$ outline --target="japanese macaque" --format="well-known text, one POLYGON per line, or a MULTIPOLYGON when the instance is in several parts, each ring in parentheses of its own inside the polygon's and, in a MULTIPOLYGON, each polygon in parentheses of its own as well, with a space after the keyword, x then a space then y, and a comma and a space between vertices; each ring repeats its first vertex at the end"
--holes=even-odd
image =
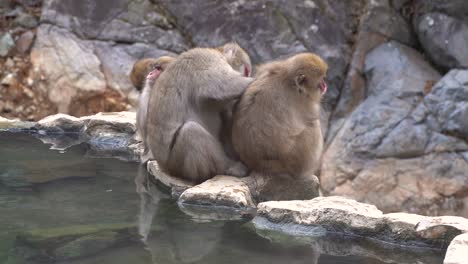
POLYGON ((251 71, 250 59, 243 49, 236 44, 228 43, 222 47, 213 49, 209 48, 195 48, 183 53, 161 73, 152 90, 148 104, 147 135, 147 142, 151 152, 162 170, 170 175, 188 180, 195 183, 199 183, 220 174, 239 176, 247 175, 247 169, 243 164, 228 157, 221 142, 222 114, 233 100, 238 99, 252 80, 249 76, 251 71))
POLYGON ((136 62, 135 63, 130 74, 130 80, 134 86, 138 91, 142 91, 144 87, 146 80, 146 78, 150 72, 154 69, 156 64, 157 58, 144 58, 146 59, 141 59, 136 62))
POLYGON ((250 84, 241 98, 234 112, 232 135, 233 146, 239 155, 241 160, 254 172, 270 176, 300 177, 315 173, 319 165, 323 144, 323 139, 320 126, 320 101, 327 88, 324 78, 327 71, 327 64, 317 55, 310 53, 302 53, 285 60, 268 63, 258 69, 255 80, 250 84))
MULTIPOLYGON (((137 114, 137 130, 141 137, 144 149, 141 159, 142 163, 145 163, 147 160, 152 159, 152 155, 148 148, 147 141, 147 121, 148 103, 151 91, 157 79, 162 72, 167 68, 169 64, 175 60, 175 58, 167 56, 163 56, 156 59, 144 59, 140 60, 135 63, 130 76, 132 81, 137 80, 141 82, 138 78, 142 77, 142 71, 146 72, 149 68, 150 72, 146 74, 146 78, 143 90, 140 96, 138 109, 137 114), (141 66, 146 65, 148 66, 141 66)), ((134 83, 136 88, 138 83, 134 83)))

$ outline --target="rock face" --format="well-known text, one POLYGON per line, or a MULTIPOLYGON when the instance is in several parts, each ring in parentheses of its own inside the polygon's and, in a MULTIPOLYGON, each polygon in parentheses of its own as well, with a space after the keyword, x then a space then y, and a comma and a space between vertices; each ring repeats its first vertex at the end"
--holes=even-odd
POLYGON ((465 67, 463 68, 468 68, 468 48, 466 48, 466 44, 468 41, 468 24, 464 21, 447 15, 442 13, 427 13, 417 19, 415 23, 418 36, 426 52, 436 64, 447 69, 465 67))
POLYGON ((452 71, 438 82, 440 76, 415 50, 395 42, 390 42, 380 46, 367 55, 365 67, 368 97, 350 116, 324 154, 321 178, 322 185, 326 193, 347 196, 366 202, 376 204, 378 208, 388 212, 401 210, 429 215, 452 214, 468 215, 465 207, 467 178, 464 172, 468 171, 468 164, 464 153, 468 150, 465 137, 466 113, 466 71, 452 71), (383 62, 382 56, 389 58, 383 62))
POLYGON ((349 2, 335 1, 310 1, 300 2, 263 0, 251 2, 247 1, 221 2, 201 1, 184 3, 176 1, 156 0, 130 1, 126 0, 112 1, 66 1, 44 0, 41 19, 32 53, 33 78, 38 80, 41 88, 57 106, 59 112, 80 116, 90 114, 94 111, 117 111, 127 109, 135 101, 128 75, 134 62, 142 57, 156 57, 164 55, 175 55, 195 46, 217 46, 230 41, 236 41, 250 53, 255 64, 309 50, 319 53, 331 66, 328 75, 329 91, 326 97, 327 110, 324 120, 339 97, 341 87, 351 52, 351 40, 357 24, 359 14, 363 11, 366 0, 349 2), (82 104, 86 103, 92 95, 96 103, 77 109, 73 102, 78 101, 82 104), (113 103, 105 100, 109 97, 113 97, 113 103), (80 61, 76 60, 76 54, 80 54, 80 61), (106 101, 104 110, 101 101, 106 101), (206 17, 206 13, 217 14, 206 17), (254 29, 246 25, 256 25, 254 29))
POLYGON ((468 249, 468 234, 463 234, 454 238, 450 244, 447 250, 447 252, 443 263, 446 264, 461 264, 466 263, 467 259, 466 257, 466 253, 468 249))

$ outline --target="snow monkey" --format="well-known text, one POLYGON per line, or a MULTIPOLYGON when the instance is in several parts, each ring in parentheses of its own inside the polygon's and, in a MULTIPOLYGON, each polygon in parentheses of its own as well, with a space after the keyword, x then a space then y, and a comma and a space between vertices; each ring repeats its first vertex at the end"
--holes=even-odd
POLYGON ((195 48, 181 54, 162 72, 153 86, 148 105, 147 136, 147 141, 149 148, 163 171, 173 176, 185 179, 195 183, 199 183, 220 174, 243 176, 247 175, 247 168, 240 162, 229 158, 225 151, 220 139, 223 122, 222 117, 227 108, 232 102, 240 97, 248 85, 253 79, 249 77, 251 72, 251 64, 249 56, 241 47, 233 43, 229 43, 219 48, 195 48))
POLYGON ((281 61, 271 62, 259 67, 254 81, 250 84, 241 98, 234 112, 232 135, 233 146, 246 166, 253 171, 263 175, 276 176, 302 177, 308 174, 313 174, 318 169, 323 146, 323 139, 320 126, 320 102, 327 89, 324 79, 328 66, 320 57, 312 53, 302 53, 281 61))
POLYGON ((161 72, 165 70, 171 62, 175 61, 175 58, 167 56, 163 56, 158 58, 142 59, 136 62, 133 67, 130 78, 137 89, 139 89, 137 85, 142 84, 144 80, 140 80, 146 73, 143 90, 139 99, 139 104, 137 114, 137 130, 141 137, 144 148, 142 158, 142 163, 144 163, 148 160, 153 158, 147 144, 147 115, 150 92, 161 72))

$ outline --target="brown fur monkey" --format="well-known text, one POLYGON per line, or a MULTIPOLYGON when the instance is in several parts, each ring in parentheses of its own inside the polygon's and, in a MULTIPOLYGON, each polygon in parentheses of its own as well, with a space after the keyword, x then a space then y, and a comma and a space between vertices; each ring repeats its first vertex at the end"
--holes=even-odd
POLYGON ((142 91, 144 87, 146 80, 147 75, 154 69, 156 64, 157 58, 144 58, 146 59, 141 59, 135 62, 133 66, 132 70, 130 74, 130 80, 134 86, 138 91, 142 91))
POLYGON ((319 57, 311 53, 302 53, 294 56, 286 60, 269 63, 264 65, 259 69, 255 79, 249 86, 243 95, 234 113, 233 130, 233 144, 241 159, 249 169, 264 175, 287 175, 297 177, 313 173, 318 167, 323 145, 323 139, 320 126, 320 101, 327 88, 324 79, 327 69, 326 63, 319 57))
POLYGON ((148 147, 147 142, 147 120, 148 104, 151 90, 160 74, 167 68, 169 64, 175 60, 175 58, 167 56, 163 56, 156 59, 144 59, 140 60, 135 63, 131 74, 131 78, 134 77, 132 80, 137 79, 142 75, 142 71, 146 72, 149 67, 151 71, 147 74, 144 87, 139 99, 139 104, 137 114, 137 130, 140 134, 142 141, 144 149, 143 154, 141 159, 143 163, 152 158, 152 154, 148 147), (148 67, 137 67, 143 64, 148 64, 148 67))
POLYGON ((222 115, 229 103, 239 98, 252 79, 244 76, 246 68, 250 72, 251 66, 249 56, 236 44, 229 43, 220 48, 215 49, 205 48, 196 48, 183 53, 160 75, 152 90, 149 102, 148 117, 148 144, 161 169, 171 175, 198 183, 220 174, 224 174, 236 176, 245 176, 248 171, 242 163, 230 159, 226 154, 220 139, 220 134, 222 127, 222 115), (233 69, 239 57, 242 62, 240 67, 233 69), (242 69, 242 73, 235 71, 242 69))

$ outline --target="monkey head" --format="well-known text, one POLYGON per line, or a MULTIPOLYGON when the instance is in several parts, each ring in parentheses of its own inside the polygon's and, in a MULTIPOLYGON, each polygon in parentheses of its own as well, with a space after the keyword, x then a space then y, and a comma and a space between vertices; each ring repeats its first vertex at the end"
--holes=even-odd
MULTIPOLYGON (((159 67, 160 72, 166 68, 170 62, 176 59, 168 56, 163 56, 158 58, 151 58, 141 59, 136 62, 135 63, 130 74, 130 80, 137 90, 141 91, 150 72, 159 67)), ((160 75, 155 76, 153 75, 155 78, 153 81, 160 75)))
POLYGON ((167 68, 169 64, 175 60, 175 58, 167 56, 163 56, 156 59, 152 59, 151 64, 147 66, 150 68, 150 71, 146 77, 146 81, 150 83, 151 84, 153 84, 162 72, 167 68))
POLYGON ((250 58, 246 51, 239 46, 238 44, 234 43, 226 43, 226 44, 216 49, 223 53, 231 67, 242 74, 246 77, 250 77, 252 72, 252 67, 250 58))
POLYGON ((310 97, 314 100, 319 100, 326 92, 327 86, 324 80, 328 67, 326 63, 318 56, 312 53, 303 53, 294 56, 288 59, 287 62, 290 66, 290 71, 288 74, 290 79, 294 81, 294 86, 299 93, 303 93, 310 97))

